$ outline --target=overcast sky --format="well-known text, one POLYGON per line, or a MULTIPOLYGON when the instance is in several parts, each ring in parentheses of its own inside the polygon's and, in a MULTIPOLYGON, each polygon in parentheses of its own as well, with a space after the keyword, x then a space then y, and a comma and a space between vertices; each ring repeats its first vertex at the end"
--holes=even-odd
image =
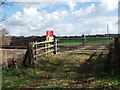
POLYGON ((53 30, 55 33, 55 35, 63 36, 64 35, 78 35, 87 34, 85 35, 92 34, 103 34, 107 33, 107 25, 109 25, 109 32, 112 33, 117 33, 118 31, 118 24, 117 26, 118 18, 118 0, 102 0, 99 2, 92 2, 92 0, 89 0, 89 2, 84 2, 88 0, 86 0, 77 2, 73 2, 69 0, 67 3, 67 1, 65 2, 40 2, 21 2, 13 4, 13 6, 5 5, 2 6, 2 12, 7 12, 7 15, 8 17, 6 21, 2 22, 1 26, 6 28, 10 33, 10 35, 15 36, 27 36, 36 35, 40 36, 45 35, 45 31, 48 30, 53 30))

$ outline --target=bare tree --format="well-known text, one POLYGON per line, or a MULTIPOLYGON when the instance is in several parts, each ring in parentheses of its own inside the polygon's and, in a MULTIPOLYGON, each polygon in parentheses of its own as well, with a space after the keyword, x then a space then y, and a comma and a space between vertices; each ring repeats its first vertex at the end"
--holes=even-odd
POLYGON ((4 4, 7 0, 2 0, 4 1, 0 1, 0 6, 4 4))
POLYGON ((7 36, 5 36, 9 33, 5 28, 1 28, 0 31, 0 46, 3 45, 10 45, 11 41, 11 39, 7 36))
POLYGON ((1 17, 0 22, 4 21, 6 17, 6 13, 3 17, 2 12, 2 5, 6 3, 6 0, 2 0, 4 1, 0 1, 0 5, 1 13, 0 12, 1 17))
POLYGON ((13 2, 7 2, 7 0, 3 0, 1 1, 0 2, 0 9, 1 11, 0 16, 1 14, 0 22, 1 22, 7 19, 7 12, 2 12, 2 6, 4 5, 8 5, 12 6, 13 4, 13 2))
POLYGON ((6 30, 6 28, 1 28, 0 30, 0 34, 5 35, 9 34, 9 31, 6 30))
MULTIPOLYGON (((5 5, 12 6, 13 4, 13 2, 11 0, 10 2, 7 0, 1 0, 0 3, 0 17, 1 15, 0 20, 1 25, 2 24, 4 20, 5 22, 7 18, 7 13, 8 15, 7 11, 1 10, 3 9, 3 5, 5 5)), ((0 27, 0 35, 3 35, 4 36, 8 34, 9 32, 6 30, 7 29, 1 26, 0 27)))
MULTIPOLYGON (((6 30, 7 29, 0 26, 0 45, 10 45, 11 40, 9 40, 11 39, 6 36, 9 32, 6 30)), ((7 19, 7 12, 2 12, 2 5, 12 5, 8 3, 7 4, 7 0, 3 0, 1 1, 0 2, 0 8, 1 12, 0 10, 1 14, 0 12, 1 19, 0 17, 0 23, 1 23, 7 19)))

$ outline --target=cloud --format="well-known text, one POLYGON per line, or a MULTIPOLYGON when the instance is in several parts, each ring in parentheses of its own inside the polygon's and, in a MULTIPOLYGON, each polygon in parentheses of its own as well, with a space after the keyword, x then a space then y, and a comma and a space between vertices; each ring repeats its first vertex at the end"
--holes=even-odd
POLYGON ((112 11, 118 8, 118 0, 102 0, 99 6, 95 8, 97 9, 95 11, 94 13, 101 14, 105 13, 109 11, 112 11))
POLYGON ((116 6, 111 6, 110 7, 111 3, 107 5, 107 3, 105 2, 101 2, 100 5, 96 6, 95 4, 92 4, 86 8, 80 8, 79 10, 75 10, 76 3, 73 3, 69 4, 69 8, 70 7, 72 12, 69 12, 69 10, 61 9, 61 8, 51 12, 43 11, 39 11, 38 7, 30 6, 32 7, 24 7, 22 12, 19 11, 17 12, 7 19, 7 21, 5 25, 8 30, 9 30, 11 36, 12 35, 18 36, 22 35, 24 36, 39 35, 45 35, 45 31, 48 30, 54 30, 56 35, 74 35, 91 34, 105 34, 106 32, 106 26, 109 25, 110 31, 110 33, 117 33, 117 23, 116 25, 117 20, 117 16, 106 17, 104 16, 99 16, 100 15, 103 13, 117 9, 116 8, 116 6), (93 18, 89 17, 91 15, 95 16, 93 18), (93 14, 97 13, 96 16, 93 14), (102 9, 106 9, 104 10, 102 12, 102 9), (90 18, 84 18, 88 16, 88 17, 90 18), (108 7, 103 7, 106 6, 108 7), (74 21, 73 19, 74 17, 74 21), (98 13, 98 16, 97 15, 98 13))
MULTIPOLYGON (((115 24, 117 20, 117 16, 115 17, 116 16, 113 16, 109 17, 97 17, 93 19, 94 18, 87 18, 76 24, 72 23, 73 22, 69 23, 64 24, 66 23, 52 23, 54 22, 52 18, 50 21, 46 21, 42 23, 44 24, 42 26, 41 23, 35 23, 38 25, 34 26, 30 24, 31 26, 32 27, 28 26, 29 27, 23 26, 8 26, 8 27, 11 31, 11 35, 22 35, 26 36, 37 35, 41 36, 39 35, 45 35, 45 31, 48 30, 53 30, 55 31, 55 35, 61 35, 59 36, 66 35, 75 35, 90 34, 103 34, 107 33, 106 31, 106 29, 107 31, 106 26, 109 25, 109 29, 110 33, 117 33, 118 29, 118 25, 116 24, 115 24)), ((58 20, 57 20, 58 22, 60 21, 58 20)))
POLYGON ((84 29, 87 29, 85 30, 89 32, 87 33, 94 34, 96 33, 101 34, 105 34, 107 29, 106 30, 107 25, 109 25, 109 29, 110 33, 117 33, 118 29, 118 25, 116 23, 118 19, 118 17, 116 16, 104 17, 106 16, 102 17, 100 16, 93 19, 93 18, 86 19, 82 22, 84 27, 87 27, 84 29))
POLYGON ((68 7, 69 6, 71 11, 73 11, 76 5, 76 2, 69 1, 68 3, 68 7))
POLYGON ((13 2, 14 6, 18 6, 28 8, 32 7, 37 8, 51 7, 56 4, 60 4, 59 3, 53 2, 34 2, 36 1, 32 2, 28 1, 30 2, 18 2, 14 3, 13 2))
MULTIPOLYGON (((25 35, 26 32, 26 35, 32 35, 28 33, 31 32, 38 32, 40 31, 42 35, 45 30, 53 27, 57 24, 61 23, 61 22, 63 18, 64 17, 68 15, 68 12, 64 10, 61 10, 55 11, 51 13, 45 12, 46 11, 41 11, 41 12, 36 9, 38 8, 29 7, 31 8, 23 8, 23 12, 16 12, 15 14, 8 18, 6 25, 6 26, 10 31, 12 36, 13 35, 23 35, 21 34, 25 35)), ((33 35, 35 34, 33 33, 32 33, 33 35)))
POLYGON ((85 35, 92 34, 106 34, 107 32, 107 25, 109 25, 109 32, 112 33, 117 33, 118 31, 118 26, 119 25, 115 24, 117 20, 117 16, 104 17, 98 16, 100 17, 92 18, 87 18, 80 21, 79 23, 75 24, 71 23, 63 24, 59 24, 55 26, 50 30, 54 30, 56 35, 78 35, 87 34, 85 35))
POLYGON ((54 26, 52 30, 54 30, 56 33, 56 35, 72 35, 74 30, 74 24, 70 23, 66 23, 68 24, 59 24, 54 26))
POLYGON ((106 6, 107 8, 106 9, 110 11, 115 9, 118 8, 118 0, 102 0, 100 7, 100 8, 106 6))
MULTIPOLYGON (((13 0, 11 1, 18 2, 68 2, 71 0, 34 0, 35 1, 31 0, 13 0)), ((100 1, 98 0, 73 0, 70 1, 78 2, 85 2, 96 1, 100 1)))
POLYGON ((73 17, 76 19, 74 20, 78 20, 82 18, 83 17, 90 15, 91 13, 95 11, 95 4, 92 4, 86 8, 80 8, 80 10, 77 10, 73 12, 73 17))
POLYGON ((72 12, 73 16, 73 19, 77 20, 81 20, 81 18, 83 18, 87 16, 99 16, 111 11, 113 11, 118 8, 118 0, 101 0, 99 5, 97 7, 95 4, 91 4, 91 5, 85 8, 80 8, 79 10, 75 10, 72 12))

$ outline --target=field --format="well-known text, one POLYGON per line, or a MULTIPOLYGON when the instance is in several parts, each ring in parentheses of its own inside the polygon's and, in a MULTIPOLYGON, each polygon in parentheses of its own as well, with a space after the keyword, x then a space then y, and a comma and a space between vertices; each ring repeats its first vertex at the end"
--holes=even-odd
MULTIPOLYGON (((87 42, 88 41, 86 45, 108 45, 109 44, 111 40, 108 40, 108 38, 87 38, 87 42)), ((70 39, 59 39, 59 42, 57 42, 61 45, 82 45, 82 39, 72 39, 68 38, 70 39)))
POLYGON ((104 88, 110 89, 120 88, 120 76, 118 75, 113 75, 115 76, 109 75, 109 73, 107 71, 107 63, 106 65, 107 56, 100 53, 95 53, 91 55, 87 55, 83 54, 84 55, 78 54, 74 54, 70 53, 72 54, 65 54, 51 55, 47 56, 41 60, 40 60, 38 68, 30 68, 18 69, 10 68, 9 70, 3 69, 3 88, 44 88, 99 88, 106 89, 104 88))

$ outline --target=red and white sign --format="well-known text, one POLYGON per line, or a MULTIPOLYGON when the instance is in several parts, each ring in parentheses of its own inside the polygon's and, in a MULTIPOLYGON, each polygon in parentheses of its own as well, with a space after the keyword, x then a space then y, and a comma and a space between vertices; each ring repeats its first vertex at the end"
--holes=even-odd
POLYGON ((46 39, 47 41, 51 41, 54 40, 54 32, 49 30, 50 31, 46 31, 46 39))
POLYGON ((53 37, 54 37, 54 32, 52 31, 46 31, 46 36, 53 37))

